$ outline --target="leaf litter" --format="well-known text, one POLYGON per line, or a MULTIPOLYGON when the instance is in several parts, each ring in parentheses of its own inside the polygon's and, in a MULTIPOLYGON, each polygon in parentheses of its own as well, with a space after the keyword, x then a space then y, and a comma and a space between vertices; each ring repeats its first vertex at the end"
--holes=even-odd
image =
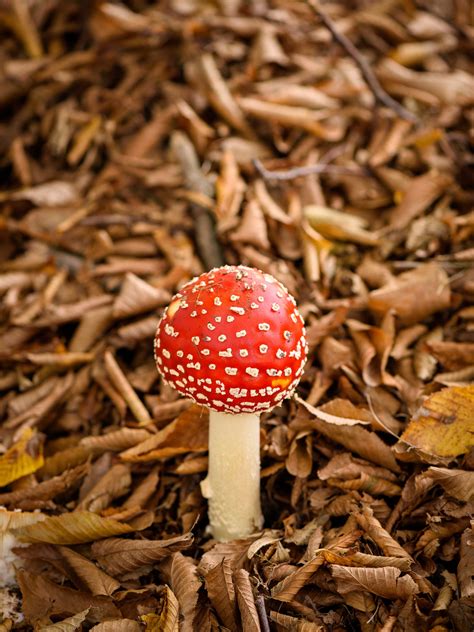
POLYGON ((474 628, 473 547, 474 431, 474 237, 470 106, 474 103, 474 85, 468 43, 472 28, 469 3, 330 2, 132 2, 58 3, 17 0, 0 5, 0 560, 0 630, 114 631, 360 632, 466 631, 474 628), (262 492, 266 528, 247 539, 216 543, 206 533, 206 505, 199 485, 207 470, 208 413, 161 383, 152 360, 152 338, 163 308, 183 283, 202 271, 225 263, 254 265, 279 278, 296 297, 307 326, 310 355, 296 398, 261 417, 262 492))

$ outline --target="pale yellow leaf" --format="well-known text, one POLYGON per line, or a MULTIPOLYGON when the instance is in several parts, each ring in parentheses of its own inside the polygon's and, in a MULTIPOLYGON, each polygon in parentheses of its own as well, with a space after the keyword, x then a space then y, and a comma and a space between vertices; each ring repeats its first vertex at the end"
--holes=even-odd
POLYGON ((80 612, 59 622, 41 628, 41 632, 74 632, 79 629, 81 625, 84 621, 90 609, 88 608, 80 612))
POLYGON ((43 454, 42 441, 37 433, 29 427, 23 433, 17 442, 12 445, 0 458, 0 487, 5 486, 14 481, 26 475, 36 471, 44 464, 43 454))

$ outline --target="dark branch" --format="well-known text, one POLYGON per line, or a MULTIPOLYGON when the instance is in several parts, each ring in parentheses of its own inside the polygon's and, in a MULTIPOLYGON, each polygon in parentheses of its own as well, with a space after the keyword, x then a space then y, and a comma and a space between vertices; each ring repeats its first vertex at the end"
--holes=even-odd
POLYGON ((336 26, 332 20, 321 8, 317 0, 308 0, 308 3, 312 9, 331 33, 335 41, 337 41, 353 59, 359 68, 364 79, 378 102, 393 110, 400 118, 413 122, 418 120, 416 116, 405 108, 388 94, 382 87, 367 61, 359 52, 352 42, 343 34, 338 31, 336 26))

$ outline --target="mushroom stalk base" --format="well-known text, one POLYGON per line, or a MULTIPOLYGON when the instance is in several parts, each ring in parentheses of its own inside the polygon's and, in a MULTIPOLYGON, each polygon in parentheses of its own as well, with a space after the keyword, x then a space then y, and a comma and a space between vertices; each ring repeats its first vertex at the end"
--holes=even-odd
POLYGON ((222 541, 226 541, 247 536, 261 528, 263 521, 260 502, 260 433, 259 414, 226 414, 210 410, 209 434, 209 460, 208 477, 200 483, 203 495, 209 502, 210 531, 215 539, 222 541))

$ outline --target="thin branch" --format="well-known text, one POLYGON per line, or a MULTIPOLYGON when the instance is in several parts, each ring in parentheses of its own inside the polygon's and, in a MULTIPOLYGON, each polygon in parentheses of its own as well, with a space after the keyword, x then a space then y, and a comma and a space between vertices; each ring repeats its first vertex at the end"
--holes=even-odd
POLYGON ((361 177, 370 177, 369 171, 360 167, 347 167, 325 164, 319 164, 296 167, 286 170, 271 171, 266 169, 259 159, 254 159, 253 164, 261 176, 266 180, 277 180, 282 181, 315 174, 322 174, 343 175, 361 177))
POLYGON ((308 4, 331 33, 335 41, 339 43, 352 58, 360 70, 364 79, 378 102, 393 110, 400 118, 413 122, 417 122, 417 117, 389 95, 382 87, 367 61, 359 52, 352 42, 343 34, 338 31, 336 26, 332 20, 321 8, 317 0, 308 0, 308 4))
POLYGON ((264 597, 260 594, 255 601, 256 606, 261 626, 262 632, 271 632, 270 629, 269 623, 264 601, 264 597))

